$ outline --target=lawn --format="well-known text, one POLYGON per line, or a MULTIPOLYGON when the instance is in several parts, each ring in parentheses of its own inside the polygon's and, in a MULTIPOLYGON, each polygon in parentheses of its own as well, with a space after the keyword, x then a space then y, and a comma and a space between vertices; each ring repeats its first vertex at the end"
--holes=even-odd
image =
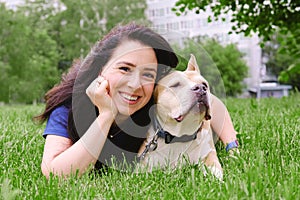
POLYGON ((40 170, 40 166, 44 140, 42 136, 44 125, 36 125, 31 121, 31 117, 37 114, 43 109, 43 105, 36 106, 26 105, 0 106, 0 127, 1 133, 0 137, 1 157, 0 173, 1 195, 3 199, 273 199, 300 199, 300 106, 300 94, 294 94, 289 97, 280 99, 226 99, 226 104, 231 114, 236 129, 239 133, 240 149, 240 156, 233 158, 229 157, 221 144, 217 143, 218 154, 224 170, 224 181, 220 182, 209 175, 205 177, 196 167, 190 166, 172 171, 155 171, 151 173, 131 174, 112 170, 107 174, 100 176, 95 176, 88 173, 79 178, 74 177, 64 180, 52 177, 48 180, 44 178, 40 170))

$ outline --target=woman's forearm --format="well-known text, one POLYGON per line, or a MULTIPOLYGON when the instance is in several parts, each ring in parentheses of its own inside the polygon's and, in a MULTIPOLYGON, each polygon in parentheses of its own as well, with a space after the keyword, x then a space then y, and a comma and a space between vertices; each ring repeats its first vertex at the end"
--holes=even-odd
POLYGON ((212 111, 211 125, 213 130, 218 136, 223 143, 226 144, 235 140, 236 140, 236 132, 233 125, 231 118, 228 111, 226 107, 221 100, 216 97, 217 96, 212 95, 212 104, 211 113, 212 111))
POLYGON ((90 166, 94 165, 98 158, 101 152, 105 142, 111 125, 113 121, 110 117, 102 117, 98 116, 83 136, 75 143, 70 145, 62 143, 56 140, 62 138, 58 136, 55 138, 50 138, 46 141, 43 159, 42 168, 43 173, 48 177, 52 173, 59 176, 67 176, 71 174, 79 173, 80 175, 86 171, 90 166))

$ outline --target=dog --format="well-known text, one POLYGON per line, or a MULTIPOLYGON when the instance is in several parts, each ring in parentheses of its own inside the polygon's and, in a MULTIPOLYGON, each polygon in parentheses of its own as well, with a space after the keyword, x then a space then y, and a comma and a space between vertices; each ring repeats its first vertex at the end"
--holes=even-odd
POLYGON ((212 130, 210 126, 211 112, 210 114, 211 99, 211 95, 208 83, 201 74, 194 55, 191 55, 186 71, 174 71, 159 81, 154 92, 154 97, 156 105, 154 121, 149 130, 145 141, 138 153, 140 160, 138 168, 145 169, 150 172, 156 168, 164 169, 168 167, 172 168, 188 164, 196 164, 205 168, 202 164, 204 163, 208 170, 219 179, 222 180, 223 176, 223 171, 217 155, 214 143, 212 130))

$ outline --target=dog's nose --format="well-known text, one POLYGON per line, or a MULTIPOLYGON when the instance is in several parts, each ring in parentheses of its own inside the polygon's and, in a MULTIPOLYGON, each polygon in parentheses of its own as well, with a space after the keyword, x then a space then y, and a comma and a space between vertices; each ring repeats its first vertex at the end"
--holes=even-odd
POLYGON ((206 84, 204 83, 202 84, 197 84, 191 88, 192 91, 198 94, 202 95, 206 94, 206 92, 208 88, 206 84))

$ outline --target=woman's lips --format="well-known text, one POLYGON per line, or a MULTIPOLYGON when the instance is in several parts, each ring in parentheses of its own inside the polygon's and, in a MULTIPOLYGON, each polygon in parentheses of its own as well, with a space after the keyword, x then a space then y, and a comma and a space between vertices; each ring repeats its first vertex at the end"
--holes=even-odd
POLYGON ((123 98, 123 99, 129 103, 130 104, 135 104, 138 100, 140 97, 141 96, 129 94, 128 93, 120 92, 120 94, 123 98))

